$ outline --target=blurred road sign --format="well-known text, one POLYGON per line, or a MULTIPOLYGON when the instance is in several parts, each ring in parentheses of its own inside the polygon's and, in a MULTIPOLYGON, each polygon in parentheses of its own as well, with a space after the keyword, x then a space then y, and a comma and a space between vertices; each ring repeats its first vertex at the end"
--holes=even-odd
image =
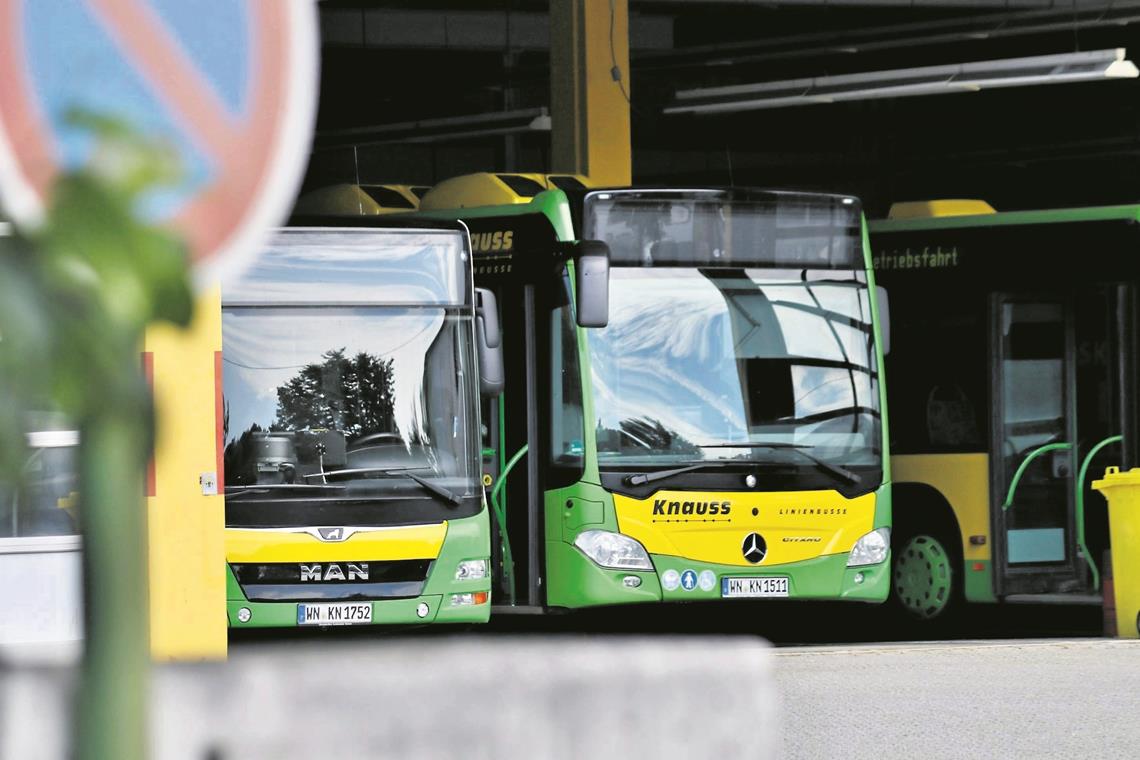
POLYGON ((208 3, 165 0, 0 0, 0 199, 11 218, 32 224, 39 218, 54 177, 91 159, 92 136, 66 121, 67 112, 75 108, 123 120, 137 130, 170 142, 179 156, 187 177, 178 187, 156 190, 144 198, 140 212, 179 231, 189 242, 196 278, 201 285, 216 279, 221 271, 235 271, 254 253, 264 230, 280 222, 290 207, 308 157, 316 100, 318 49, 315 0, 212 0, 208 3))

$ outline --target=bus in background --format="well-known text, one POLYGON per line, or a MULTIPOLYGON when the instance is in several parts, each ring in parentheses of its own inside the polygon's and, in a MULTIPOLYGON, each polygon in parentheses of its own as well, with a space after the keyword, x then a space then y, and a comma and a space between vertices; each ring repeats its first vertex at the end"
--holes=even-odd
POLYGON ((224 448, 228 616, 231 627, 487 621, 490 607, 490 527, 479 470, 479 392, 499 392, 493 380, 501 365, 493 295, 473 289, 469 236, 460 224, 355 219, 277 231, 248 273, 223 284, 224 448))
MULTIPOLYGON (((27 446, 18 476, 0 476, 0 579, 0 607, 7 612, 0 617, 0 662, 9 659, 16 661, 25 647, 45 644, 78 645, 82 638, 82 558, 78 506, 77 429, 62 415, 46 408, 12 416, 24 425, 27 446)), ((8 255, 12 230, 0 210, 0 254, 8 255)))
POLYGON ((430 188, 431 200, 424 210, 455 209, 526 204, 544 191, 558 189, 573 197, 578 197, 593 185, 586 176, 573 174, 500 173, 481 172, 445 180, 430 188))
POLYGON ((462 219, 472 233, 477 283, 495 293, 502 308, 505 391, 484 401, 486 475, 492 486, 492 512, 503 539, 501 610, 533 611, 617 604, 753 598, 884 600, 888 592, 890 497, 878 304, 859 202, 853 197, 746 190, 659 190, 613 189, 541 190, 506 204, 487 206, 482 193, 498 176, 472 175, 439 183, 422 199, 420 215, 462 219))
POLYGON ((1107 465, 1121 462, 1122 415, 1136 383, 1127 370, 1136 357, 1117 315, 1133 298, 1140 271, 1140 206, 997 213, 982 201, 933 201, 894 205, 889 219, 870 224, 876 278, 890 291, 893 349, 889 358, 895 531, 892 593, 897 603, 919 620, 948 621, 959 602, 1045 602, 1061 604, 1101 604, 1101 578, 1108 538, 1104 499, 1089 487, 1107 465))
POLYGON ((293 215, 298 217, 345 216, 373 216, 413 211, 417 209, 421 198, 430 188, 426 186, 395 184, 361 184, 341 183, 315 189, 301 195, 294 206, 293 215))

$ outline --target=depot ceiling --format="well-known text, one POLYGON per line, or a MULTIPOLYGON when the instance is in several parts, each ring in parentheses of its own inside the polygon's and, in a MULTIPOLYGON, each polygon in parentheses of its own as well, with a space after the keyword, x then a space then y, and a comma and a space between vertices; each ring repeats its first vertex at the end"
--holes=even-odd
POLYGON ((1124 48, 892 70, 677 91, 672 104, 665 108, 665 113, 713 114, 862 100, 969 92, 995 88, 1068 83, 1139 77, 1140 71, 1126 56, 1124 48))

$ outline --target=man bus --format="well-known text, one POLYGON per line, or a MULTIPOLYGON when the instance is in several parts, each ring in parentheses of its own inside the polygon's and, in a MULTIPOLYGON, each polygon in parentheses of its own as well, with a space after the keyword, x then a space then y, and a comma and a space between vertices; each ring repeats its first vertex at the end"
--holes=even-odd
POLYGON ((493 296, 474 291, 469 237, 460 224, 362 219, 278 231, 246 275, 223 284, 225 491, 229 623, 235 627, 487 621, 490 607, 489 522, 480 481, 479 416, 480 368, 486 390, 495 392, 496 320, 483 317, 475 305, 494 313, 493 296))
POLYGON ((894 345, 890 358, 895 527, 892 596, 916 618, 936 623, 949 619, 959 602, 1031 601, 1064 604, 1101 604, 1101 570, 1109 539, 1103 497, 1093 494, 1089 484, 1110 464, 1120 464, 1122 421, 1132 399, 1135 325, 1118 320, 1130 309, 1139 272, 1140 206, 996 213, 981 201, 936 201, 895 205, 888 220, 870 224, 876 276, 890 290, 894 345))
POLYGON ((859 202, 852 197, 743 190, 582 190, 572 203, 561 190, 538 191, 507 204, 487 207, 480 196, 489 175, 469 175, 436 185, 422 200, 420 214, 463 219, 472 232, 477 282, 495 293, 502 310, 505 392, 486 404, 485 464, 496 522, 504 537, 502 610, 530 611, 647 602, 756 598, 884 600, 888 592, 890 493, 878 304, 859 202), (608 307, 597 286, 606 279, 610 282, 608 307))

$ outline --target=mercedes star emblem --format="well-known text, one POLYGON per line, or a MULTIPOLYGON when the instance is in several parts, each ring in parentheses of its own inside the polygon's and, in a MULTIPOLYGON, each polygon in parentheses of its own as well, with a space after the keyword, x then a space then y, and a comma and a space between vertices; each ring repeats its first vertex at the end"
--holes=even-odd
POLYGON ((745 538, 742 545, 742 552, 745 559, 753 564, 760 563, 766 555, 766 543, 762 536, 757 533, 750 533, 745 538))

